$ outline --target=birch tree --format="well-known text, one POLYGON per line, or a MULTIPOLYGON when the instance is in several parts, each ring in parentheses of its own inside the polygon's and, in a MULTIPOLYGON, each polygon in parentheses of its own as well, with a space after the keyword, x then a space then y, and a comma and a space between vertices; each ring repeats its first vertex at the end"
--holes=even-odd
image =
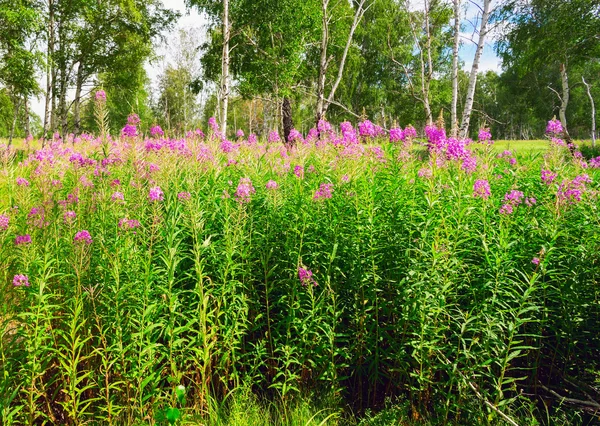
POLYGON ((483 0, 483 7, 481 10, 481 19, 479 29, 479 34, 477 46, 470 73, 465 102, 460 128, 459 136, 463 138, 467 137, 469 128, 474 99, 480 61, 483 51, 488 29, 488 24, 491 8, 491 0, 483 0))
POLYGON ((460 32, 461 22, 460 18, 461 0, 453 0, 454 25, 453 44, 452 69, 452 93, 451 116, 451 133, 453 137, 457 137, 458 129, 457 104, 458 102, 458 79, 460 32))
POLYGON ((330 104, 334 102, 336 92, 342 80, 345 66, 349 51, 353 41, 354 34, 365 13, 374 1, 358 0, 354 9, 353 20, 349 30, 343 52, 339 60, 337 74, 327 97, 325 97, 325 90, 327 70, 330 62, 334 57, 327 57, 327 48, 329 41, 329 26, 332 16, 328 11, 329 0, 321 0, 322 20, 322 32, 320 62, 319 74, 317 86, 317 102, 316 121, 318 122, 326 113, 330 104))

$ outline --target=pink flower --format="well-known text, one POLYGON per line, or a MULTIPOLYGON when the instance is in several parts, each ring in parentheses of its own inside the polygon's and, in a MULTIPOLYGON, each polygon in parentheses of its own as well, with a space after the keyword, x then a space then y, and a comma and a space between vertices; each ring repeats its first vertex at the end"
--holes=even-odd
POLYGON ((130 219, 124 218, 119 221, 118 226, 120 228, 127 230, 135 229, 139 227, 140 226, 140 222, 134 219, 130 219))
POLYGON ((27 275, 22 274, 18 274, 14 276, 13 281, 13 285, 17 287, 20 286, 25 286, 29 287, 30 285, 29 280, 27 275))
POLYGON ((95 100, 99 103, 107 102, 106 101, 106 94, 104 90, 98 90, 95 94, 95 100))
POLYGON ((478 138, 479 142, 486 142, 490 144, 494 143, 492 142, 492 136, 489 128, 481 128, 478 134, 478 138))
POLYGON ((298 271, 298 276, 302 286, 306 286, 310 284, 313 284, 316 288, 317 284, 315 280, 314 280, 312 271, 308 269, 299 266, 298 271))
POLYGON ((268 141, 269 143, 273 143, 280 142, 281 140, 279 135, 277 131, 271 131, 268 136, 268 141))
POLYGON ((532 260, 532 263, 536 265, 539 265, 540 263, 540 259, 538 257, 534 257, 532 260))
POLYGON ((63 219, 66 224, 71 224, 75 221, 76 217, 76 213, 74 211, 68 210, 66 211, 65 211, 63 215, 63 219))
POLYGON ((298 165, 294 167, 294 172, 295 176, 299 178, 303 178, 304 176, 304 167, 298 165))
POLYGON ((74 243, 84 243, 84 244, 88 245, 92 244, 93 240, 89 232, 90 231, 84 230, 77 232, 74 237, 74 243))
POLYGON ((550 120, 547 125, 546 132, 547 134, 551 134, 557 135, 563 132, 563 128, 561 122, 558 120, 554 118, 554 119, 550 120))
POLYGON ((328 199, 332 198, 333 185, 328 183, 322 183, 320 186, 319 190, 316 191, 313 197, 313 200, 328 199))
POLYGON ((278 189, 279 186, 276 181, 272 180, 269 180, 266 185, 266 189, 274 190, 278 189))
POLYGON ((485 199, 488 199, 491 194, 490 186, 488 181, 486 180, 476 180, 473 187, 473 196, 477 198, 478 197, 485 199))
POLYGON ((236 133, 236 137, 239 139, 244 137, 245 135, 243 131, 244 130, 238 129, 236 133))
POLYGON ((550 185, 555 179, 557 176, 557 174, 550 171, 551 170, 542 169, 541 172, 541 179, 546 185, 550 185))
POLYGON ((236 199, 241 203, 247 203, 251 200, 251 195, 255 193, 255 190, 250 179, 248 178, 241 178, 237 187, 235 195, 236 199))
POLYGON ((8 215, 6 215, 2 214, 1 216, 0 214, 0 230, 4 231, 8 229, 10 219, 8 215))
POLYGON ((111 200, 114 201, 124 201, 124 195, 122 192, 118 192, 118 191, 113 194, 112 193, 111 200))
POLYGON ((164 132, 160 126, 157 125, 150 128, 150 135, 153 137, 159 137, 164 136, 164 132))
POLYGON ((155 186, 150 189, 149 194, 149 198, 150 202, 163 201, 164 199, 164 194, 160 187, 159 186, 155 186))
POLYGON ((191 194, 188 192, 179 192, 177 196, 180 201, 187 201, 191 199, 191 194))
POLYGON ((418 176, 422 178, 431 178, 433 174, 431 169, 427 168, 421 168, 418 172, 418 176))
POLYGON ((30 186, 30 182, 26 179, 21 177, 18 177, 16 180, 16 184, 19 186, 25 186, 29 187, 30 186))
POLYGON ((24 234, 26 235, 18 236, 15 239, 15 245, 26 245, 31 244, 32 240, 30 235, 28 234, 24 234))
POLYGON ((401 141, 403 138, 403 132, 401 128, 397 127, 394 127, 390 129, 389 134, 389 138, 392 143, 401 141))

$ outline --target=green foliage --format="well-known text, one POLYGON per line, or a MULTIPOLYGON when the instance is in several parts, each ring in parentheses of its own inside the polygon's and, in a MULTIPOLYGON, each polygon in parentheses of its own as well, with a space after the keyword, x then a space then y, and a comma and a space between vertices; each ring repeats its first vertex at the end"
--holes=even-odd
MULTIPOLYGON (((117 142, 107 156, 104 145, 78 144, 85 157, 114 160, 106 166, 111 175, 69 162, 71 154, 55 144, 53 165, 36 174, 38 164, 9 161, 0 185, 0 214, 10 215, 8 229, 0 231, 0 331, 0 412, 3 424, 54 422, 125 424, 156 421, 167 423, 250 424, 261 416, 289 425, 294 417, 324 425, 338 415, 297 402, 308 393, 332 406, 347 404, 380 424, 392 418, 411 420, 430 419, 433 424, 494 424, 501 421, 498 412, 487 408, 489 403, 511 417, 543 422, 545 414, 524 397, 542 385, 559 389, 571 380, 587 381, 587 370, 597 371, 597 307, 600 241, 592 229, 597 226, 597 168, 584 171, 593 178, 579 203, 564 203, 557 195, 561 181, 583 174, 580 163, 558 148, 517 153, 514 167, 490 148, 477 148, 479 169, 470 175, 450 161, 440 168, 395 145, 366 146, 363 155, 346 155, 330 144, 300 146, 284 159, 278 150, 246 145, 224 154, 217 139, 200 142, 196 137, 186 140, 185 149, 140 150, 134 144, 117 142), (498 213, 505 194, 516 188, 538 202, 519 206, 511 216, 498 213), (488 200, 472 197, 475 179, 489 179, 492 195, 488 200), (235 187, 249 177, 256 192, 242 203, 235 187), (333 183, 333 198, 315 200, 315 192, 322 183, 333 183), (298 267, 311 269, 314 282, 303 286, 298 278, 298 267), (559 174, 551 186, 540 181, 541 167, 559 174), (74 241, 75 233, 85 228, 94 238, 90 245, 74 241), (148 190, 159 184, 165 200, 150 203, 148 190), (28 274, 30 287, 14 287, 11 280, 18 274, 28 274), (32 244, 15 245, 15 236, 31 234, 32 244), (372 414, 387 401, 399 401, 381 414, 372 414), (16 177, 29 178, 31 187, 15 185, 16 177), (290 169, 303 165, 305 176, 299 179, 290 169), (43 222, 30 209, 44 205, 43 222), (277 180, 279 190, 265 189, 268 180, 277 180), (124 219, 138 219, 142 226, 131 228, 124 219), (418 175, 423 167, 431 167, 431 178, 418 175), (66 209, 76 213, 74 220, 64 216, 66 209), (282 401, 272 409, 267 401, 282 401), (188 191, 191 199, 176 195, 188 191)), ((549 417, 562 415, 559 409, 549 408, 549 417)))

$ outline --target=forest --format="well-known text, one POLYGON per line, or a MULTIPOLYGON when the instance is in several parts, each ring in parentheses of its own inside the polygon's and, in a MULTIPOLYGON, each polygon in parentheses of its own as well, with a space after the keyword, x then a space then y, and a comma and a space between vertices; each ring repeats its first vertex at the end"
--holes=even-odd
POLYGON ((558 117, 573 139, 591 140, 595 125, 595 102, 600 94, 600 7, 595 0, 484 0, 355 0, 351 1, 317 0, 187 0, 187 6, 199 12, 203 25, 194 29, 175 28, 180 12, 169 9, 169 2, 132 0, 1 0, 0 5, 0 135, 7 138, 92 133, 98 130, 93 117, 93 93, 100 88, 108 94, 108 112, 111 131, 119 131, 130 113, 139 114, 144 131, 157 124, 174 136, 200 127, 215 115, 233 137, 237 130, 265 135, 272 130, 284 131, 283 117, 290 116, 292 126, 305 133, 324 115, 331 123, 368 118, 388 130, 395 123, 420 128, 440 118, 463 135, 475 136, 478 127, 487 126, 498 139, 541 139, 548 117, 558 117), (156 87, 150 87, 146 64, 157 61, 157 46, 167 41, 174 60, 161 70, 156 87), (484 50, 492 50, 501 59, 501 70, 478 72, 484 50), (34 98, 43 103, 43 113, 38 115, 30 108, 34 98), (179 33, 167 40, 171 32, 179 33))

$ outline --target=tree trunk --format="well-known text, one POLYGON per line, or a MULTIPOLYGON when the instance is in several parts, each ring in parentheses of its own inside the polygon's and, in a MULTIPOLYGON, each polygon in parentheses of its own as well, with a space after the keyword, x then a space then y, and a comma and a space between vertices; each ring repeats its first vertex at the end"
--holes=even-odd
POLYGON ((454 6, 454 36, 453 51, 452 74, 452 94, 451 117, 451 135, 456 138, 458 131, 457 107, 458 95, 458 72, 459 52, 460 30, 460 0, 453 0, 454 6))
POLYGON ((223 0, 222 30, 223 34, 222 63, 221 88, 221 109, 220 113, 221 125, 221 132, 223 137, 226 137, 227 123, 229 88, 229 67, 230 63, 229 50, 230 33, 229 16, 229 0, 223 0))
MULTIPOLYGON (((432 74, 431 66, 428 72, 426 69, 427 67, 422 46, 418 36, 417 31, 411 17, 410 12, 411 8, 409 0, 406 0, 406 10, 409 11, 409 22, 415 43, 415 45, 419 52, 421 81, 421 99, 425 112, 427 125, 429 125, 433 123, 429 99, 429 81, 432 74)), ((427 35, 426 49, 429 51, 428 55, 429 59, 428 64, 431 64, 431 56, 430 52, 431 42, 431 37, 429 25, 429 8, 428 1, 425 0, 424 7, 424 12, 425 24, 427 35)))
POLYGON ((317 125, 322 118, 324 112, 325 90, 326 73, 329 62, 327 58, 327 48, 329 36, 328 25, 329 21, 327 11, 329 0, 321 0, 322 12, 322 34, 320 50, 320 60, 319 75, 317 83, 317 94, 316 121, 317 125))
POLYGON ((44 117, 42 146, 44 146, 49 126, 51 125, 50 108, 51 97, 53 96, 52 86, 53 82, 52 78, 54 74, 53 70, 54 68, 52 60, 54 45, 54 4, 53 0, 48 0, 48 5, 49 19, 47 28, 48 34, 46 65, 46 87, 45 104, 44 117))
POLYGON ((565 134, 568 134, 567 122, 566 117, 566 110, 568 105, 570 93, 566 64, 562 63, 560 66, 561 79, 562 87, 562 91, 561 104, 559 112, 559 117, 564 130, 565 134))
POLYGON ((13 105, 14 109, 13 114, 13 118, 10 130, 8 144, 9 148, 12 144, 12 142, 14 135, 14 131, 16 127, 16 123, 18 118, 18 114, 20 109, 21 98, 16 98, 18 99, 13 99, 14 104, 13 105))
POLYGON ((365 6, 366 0, 360 0, 357 6, 352 24, 340 62, 336 79, 332 87, 326 102, 323 104, 323 115, 327 112, 328 107, 334 100, 335 94, 342 78, 349 49, 352 43, 354 33, 366 11, 365 6))
POLYGON ((83 65, 80 63, 78 68, 76 82, 76 88, 75 97, 73 105, 73 119, 74 123, 73 132, 75 136, 79 134, 81 125, 80 120, 81 93, 84 79, 83 74, 83 65))
POLYGON ((289 142, 289 136, 293 127, 292 114, 292 109, 290 101, 288 97, 284 97, 282 104, 282 116, 284 139, 284 144, 289 147, 293 146, 294 142, 295 141, 289 142))
POLYGON ((483 14, 482 15, 479 31, 479 38, 477 47, 471 70, 464 109, 460 129, 460 137, 463 138, 467 137, 468 133, 474 98, 477 80, 479 63, 483 50, 488 28, 488 22, 491 6, 491 0, 484 0, 483 14))
POLYGON ((24 110, 25 118, 24 116, 25 124, 25 129, 26 137, 29 137, 31 133, 30 124, 30 116, 29 103, 27 98, 25 95, 24 100, 24 110))
POLYGON ((595 114, 596 116, 595 105, 594 100, 591 93, 589 84, 585 81, 584 77, 582 75, 582 80, 584 85, 585 85, 588 96, 590 100, 591 105, 592 125, 591 133, 592 141, 592 147, 594 147, 595 149, 596 141, 596 127, 595 114))

